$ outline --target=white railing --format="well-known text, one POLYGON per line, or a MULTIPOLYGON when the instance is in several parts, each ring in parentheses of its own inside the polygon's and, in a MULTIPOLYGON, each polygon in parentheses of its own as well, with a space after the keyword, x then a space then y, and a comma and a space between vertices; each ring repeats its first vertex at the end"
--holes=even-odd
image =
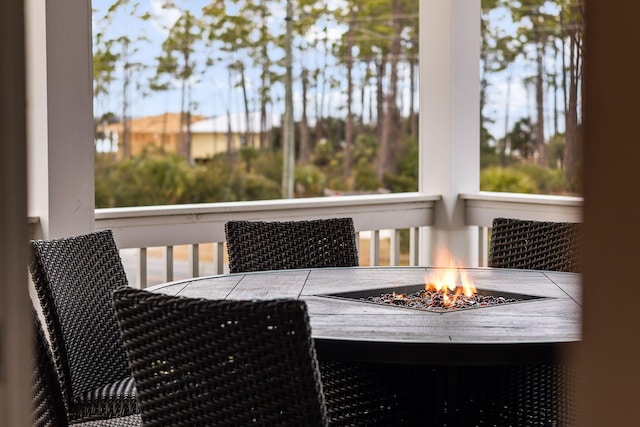
MULTIPOLYGON (((400 193, 366 196, 349 196, 248 202, 104 209, 96 209, 96 229, 113 229, 118 247, 122 248, 123 258, 129 279, 141 288, 153 283, 225 272, 224 223, 232 219, 261 220, 294 220, 348 216, 353 218, 359 237, 360 265, 417 265, 419 257, 418 228, 434 225, 435 205, 441 200, 440 196, 417 193, 400 193), (409 249, 401 254, 399 234, 403 230, 409 230, 409 249)), ((582 222, 582 198, 555 196, 480 192, 473 194, 459 194, 465 205, 465 224, 477 228, 479 235, 479 265, 487 265, 489 230, 494 217, 505 217, 549 221, 582 222)), ((30 236, 35 236, 39 222, 36 216, 28 219, 30 236)))
POLYGON ((126 208, 97 209, 95 215, 96 229, 112 229, 119 248, 123 249, 123 262, 130 263, 127 248, 134 249, 134 267, 128 267, 129 279, 140 287, 153 283, 177 279, 177 263, 186 278, 225 272, 224 225, 228 220, 296 220, 338 217, 352 217, 359 236, 360 250, 365 243, 369 246, 367 253, 368 258, 363 265, 380 265, 381 241, 386 241, 389 248, 388 265, 400 265, 399 232, 405 229, 409 230, 410 246, 407 264, 416 266, 418 258, 417 239, 419 228, 433 225, 435 203, 440 200, 440 196, 417 193, 399 193, 395 194, 347 196, 246 202, 233 202, 209 204, 161 206, 126 208), (204 263, 201 248, 211 247, 210 261, 204 263), (185 260, 177 259, 176 252, 179 248, 185 260), (150 275, 149 262, 153 262, 154 273, 150 275), (152 250, 155 258, 151 259, 152 250))
MULTIPOLYGON (((123 258, 129 279, 138 286, 144 287, 151 283, 225 272, 224 223, 229 220, 294 220, 348 216, 353 218, 359 237, 361 265, 417 265, 419 257, 417 239, 419 228, 434 225, 435 207, 442 197, 418 193, 399 193, 382 195, 333 197, 247 202, 103 209, 96 209, 96 229, 112 229, 118 245, 122 250, 123 258), (409 230, 409 252, 401 257, 399 235, 401 230, 409 230)), ((510 217, 536 220, 581 222, 583 199, 576 197, 480 192, 458 195, 465 205, 465 224, 477 228, 479 235, 479 266, 487 265, 488 238, 492 221, 496 217, 510 217)), ((28 219, 30 236, 35 236, 39 222, 36 216, 28 219)))

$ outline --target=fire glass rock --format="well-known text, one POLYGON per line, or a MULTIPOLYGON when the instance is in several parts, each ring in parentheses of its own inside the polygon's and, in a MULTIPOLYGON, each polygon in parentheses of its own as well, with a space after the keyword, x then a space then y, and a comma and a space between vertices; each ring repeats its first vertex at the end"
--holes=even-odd
POLYGON ((360 299, 371 302, 420 309, 430 311, 448 311, 462 309, 482 307, 516 302, 521 300, 514 298, 496 297, 477 293, 471 296, 469 296, 449 290, 445 291, 434 291, 423 290, 413 293, 397 295, 389 293, 384 293, 378 296, 371 296, 360 299))

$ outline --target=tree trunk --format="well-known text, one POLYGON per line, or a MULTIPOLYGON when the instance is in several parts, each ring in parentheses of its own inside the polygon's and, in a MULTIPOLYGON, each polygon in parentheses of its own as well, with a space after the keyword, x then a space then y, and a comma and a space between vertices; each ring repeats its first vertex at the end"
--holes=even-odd
POLYGON ((383 119, 384 117, 384 103, 383 80, 385 75, 386 63, 383 57, 376 61, 377 76, 376 83, 376 134, 379 145, 382 138, 382 129, 385 124, 383 119))
MULTIPOLYGON (((267 114, 268 88, 270 80, 268 47, 267 43, 263 43, 261 51, 262 61, 261 81, 260 100, 260 140, 259 144, 261 149, 267 148, 273 151, 273 147, 270 129, 268 129, 267 123, 271 123, 272 126, 271 120, 267 120, 267 114)), ((260 9, 263 13, 267 10, 262 0, 260 9)), ((265 15, 263 16, 262 25, 266 25, 267 20, 265 15)), ((267 32, 263 28, 261 31, 267 32)))
POLYGON ((246 87, 246 80, 245 75, 244 64, 240 63, 239 68, 241 80, 241 85, 243 94, 243 98, 245 114, 245 139, 247 146, 254 147, 254 142, 252 136, 253 132, 251 121, 251 117, 248 97, 246 87))
POLYGON ((130 158, 132 154, 131 146, 130 125, 130 121, 128 115, 129 104, 128 95, 130 79, 130 76, 128 64, 125 64, 125 69, 123 85, 122 121, 123 126, 122 137, 122 150, 124 159, 130 158))
POLYGON ((418 117, 415 111, 415 107, 414 106, 415 102, 416 80, 416 70, 417 66, 416 61, 412 56, 409 61, 410 73, 410 104, 409 109, 410 131, 410 136, 417 138, 418 136, 418 117))
POLYGON ((394 152, 396 147, 399 136, 400 120, 400 114, 397 104, 398 64, 400 55, 401 41, 402 22, 400 17, 402 13, 402 4, 401 0, 393 0, 393 21, 394 37, 391 45, 389 66, 390 70, 389 89, 385 101, 386 110, 384 114, 382 130, 379 149, 377 178, 382 183, 385 173, 391 172, 395 172, 394 152))
POLYGON ((535 132, 536 144, 539 150, 540 158, 539 157, 540 164, 546 164, 547 153, 545 139, 544 110, 544 74, 545 70, 544 65, 545 45, 544 40, 539 39, 537 43, 537 65, 536 88, 536 102, 537 120, 535 128, 535 132))
POLYGON ((353 137, 353 122, 352 107, 353 85, 352 68, 353 70, 353 59, 352 52, 354 41, 353 21, 354 15, 354 10, 352 6, 350 13, 349 28, 347 38, 346 58, 347 62, 347 114, 345 128, 344 166, 343 173, 343 178, 345 185, 347 185, 351 169, 351 149, 353 137))
POLYGON ((571 185, 575 189, 579 172, 579 164, 581 155, 578 119, 578 100, 579 82, 581 67, 581 56, 579 52, 578 42, 578 37, 575 31, 569 32, 570 41, 569 74, 568 103, 568 107, 566 113, 566 138, 564 155, 565 165, 565 175, 567 180, 571 185))
POLYGON ((181 108, 179 122, 179 152, 182 157, 189 160, 189 152, 188 150, 186 136, 184 132, 184 129, 186 121, 186 109, 185 105, 186 93, 186 81, 183 79, 181 83, 181 108))
POLYGON ((298 164, 306 164, 309 162, 311 155, 308 121, 307 114, 307 93, 309 81, 308 76, 308 70, 303 68, 301 75, 302 91, 302 113, 300 125, 300 135, 298 159, 298 164))
POLYGON ((293 198, 294 194, 294 140, 293 105, 292 82, 292 13, 292 0, 287 0, 286 17, 285 52, 285 107, 283 125, 283 173, 282 190, 283 198, 293 198))

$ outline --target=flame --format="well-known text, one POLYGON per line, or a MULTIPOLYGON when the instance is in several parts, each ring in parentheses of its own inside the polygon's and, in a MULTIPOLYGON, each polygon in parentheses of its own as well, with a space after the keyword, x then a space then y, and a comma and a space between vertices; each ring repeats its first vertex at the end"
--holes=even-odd
POLYGON ((448 306, 455 305, 457 299, 464 294, 467 298, 472 296, 477 292, 466 271, 462 269, 462 264, 451 256, 449 252, 443 249, 439 251, 436 260, 436 266, 443 267, 429 272, 425 277, 425 291, 436 291, 441 293, 442 302, 444 306, 448 306))

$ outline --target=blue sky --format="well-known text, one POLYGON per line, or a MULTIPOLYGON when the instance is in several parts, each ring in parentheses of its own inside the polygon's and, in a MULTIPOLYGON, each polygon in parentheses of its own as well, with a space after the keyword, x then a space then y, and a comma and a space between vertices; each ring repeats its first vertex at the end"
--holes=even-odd
MULTIPOLYGON (((161 52, 161 43, 166 37, 168 28, 179 16, 175 10, 162 9, 162 0, 139 0, 138 14, 150 13, 151 18, 143 25, 137 20, 120 13, 114 25, 106 26, 101 21, 105 11, 115 0, 93 0, 94 16, 94 33, 103 32, 107 38, 114 38, 124 34, 132 40, 142 35, 150 41, 138 43, 139 50, 135 55, 136 60, 148 65, 155 65, 155 59, 161 52)), ((192 93, 196 113, 211 117, 227 114, 227 110, 234 112, 243 111, 244 107, 241 89, 229 87, 236 84, 238 80, 231 80, 227 68, 228 62, 214 61, 213 65, 205 67, 204 63, 209 58, 215 58, 216 52, 201 44, 197 49, 198 55, 199 75, 191 81, 194 89, 192 93)), ((130 114, 135 117, 159 114, 169 111, 174 112, 180 111, 180 92, 177 81, 172 91, 151 93, 136 89, 136 84, 142 89, 153 74, 153 70, 140 70, 136 75, 130 89, 131 108, 130 114)), ((94 113, 98 116, 110 110, 120 115, 122 100, 122 84, 116 81, 111 88, 113 95, 94 102, 94 113)), ((248 71, 246 80, 249 93, 259 85, 259 77, 256 71, 248 71)), ((199 11, 209 0, 183 0, 178 4, 188 6, 191 10, 199 11)), ((271 19, 274 26, 284 22, 284 10, 272 9, 271 19)), ((327 99, 342 98, 342 91, 336 89, 333 94, 328 94, 327 99)), ((294 89, 294 102, 301 103, 300 93, 294 89)), ((309 58, 294 58, 294 61, 314 61, 312 54, 309 58)), ((338 30, 329 28, 329 37, 335 37, 338 30)), ((276 97, 282 96, 281 90, 274 86, 276 97)), ((252 109, 258 109, 257 101, 252 99, 252 109)), ((119 69, 116 73, 120 77, 123 71, 119 69)), ((277 109, 274 113, 283 113, 277 109)), ((293 108, 299 112, 300 108, 293 108)))
MULTIPOLYGON (((120 13, 112 25, 106 27, 102 19, 108 7, 113 4, 115 0, 93 0, 94 16, 94 33, 102 32, 109 38, 127 35, 131 40, 142 36, 150 41, 136 43, 138 51, 134 54, 134 60, 152 66, 156 63, 155 59, 161 52, 160 47, 167 34, 167 29, 178 17, 178 11, 162 8, 163 0, 131 0, 123 12, 129 12, 134 4, 138 4, 137 14, 150 14, 150 19, 144 23, 120 13)), ((199 75, 192 80, 194 112, 209 117, 225 115, 227 111, 232 113, 244 111, 242 92, 237 88, 230 88, 237 81, 229 81, 228 62, 214 61, 213 65, 205 68, 204 61, 217 55, 209 48, 201 44, 198 48, 199 75)), ((488 91, 488 103, 485 113, 496 120, 490 126, 490 132, 499 137, 504 134, 506 109, 509 108, 509 128, 522 116, 533 115, 533 92, 522 84, 522 76, 535 74, 532 62, 520 60, 507 70, 491 77, 491 85, 488 91)), ((180 111, 180 91, 176 82, 175 89, 165 92, 150 92, 145 89, 148 81, 154 73, 152 69, 142 69, 136 72, 129 90, 130 116, 137 117, 180 111)), ((111 96, 94 101, 94 114, 98 116, 108 111, 120 114, 122 109, 122 85, 120 77, 111 87, 111 96)), ((336 88, 326 93, 324 110, 335 115, 341 105, 345 105, 344 90, 336 88)), ((514 27, 507 14, 496 11, 491 19, 505 31, 513 31, 514 27)), ((210 0, 181 0, 176 3, 198 12, 210 0)), ((273 8, 271 18, 273 27, 284 22, 284 8, 273 8)), ((260 82, 256 70, 247 74, 247 83, 249 92, 256 89, 260 82)), ((299 88, 294 88, 294 110, 299 118, 302 101, 299 88)), ((304 58, 296 57, 294 61, 304 61, 308 65, 320 60, 321 55, 308 54, 304 58)), ((318 98, 308 100, 308 115, 313 118, 318 98)), ((342 67, 335 67, 333 78, 346 82, 342 67)), ((339 38, 340 28, 334 25, 329 28, 328 38, 339 38)), ((274 84, 274 95, 282 97, 282 88, 274 84)), ((251 99, 251 110, 258 110, 257 99, 251 99)), ((552 102, 548 99, 547 115, 550 122, 552 102)), ((271 113, 281 114, 283 108, 276 106, 271 113)), ((401 89, 408 100, 408 88, 401 89)), ((335 0, 331 5, 336 8, 340 2, 335 0)), ((122 70, 118 69, 117 76, 122 76, 122 70)), ((552 130, 549 122, 545 128, 552 130)), ((548 64, 549 69, 555 65, 548 64)))

